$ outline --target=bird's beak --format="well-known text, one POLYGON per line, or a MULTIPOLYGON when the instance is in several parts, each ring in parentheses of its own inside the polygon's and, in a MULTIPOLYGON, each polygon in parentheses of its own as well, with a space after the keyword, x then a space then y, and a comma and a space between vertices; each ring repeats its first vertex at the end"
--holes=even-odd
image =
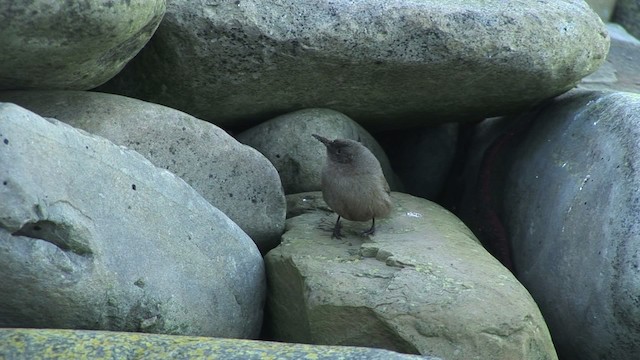
POLYGON ((316 134, 312 134, 313 138, 314 137, 321 142, 326 146, 330 146, 332 142, 332 141, 325 138, 316 134))

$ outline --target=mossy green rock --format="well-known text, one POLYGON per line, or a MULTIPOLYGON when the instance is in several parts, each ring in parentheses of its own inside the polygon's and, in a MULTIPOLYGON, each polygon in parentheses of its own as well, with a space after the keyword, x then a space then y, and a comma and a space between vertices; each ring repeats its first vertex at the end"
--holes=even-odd
POLYGON ((395 360, 408 359, 438 360, 434 358, 426 358, 377 349, 346 347, 336 347, 243 340, 146 334, 138 333, 68 330, 18 329, 0 329, 0 358, 5 359, 112 359, 116 360, 139 359, 217 359, 234 360, 257 359, 308 359, 327 360, 350 359, 395 360))
POLYGON ((269 287, 267 299, 267 328, 270 336, 282 341, 337 345, 373 346, 401 352, 438 356, 448 360, 465 359, 557 359, 547 327, 536 305, 526 290, 509 271, 483 249, 472 233, 460 220, 438 205, 427 200, 395 192, 391 194, 396 208, 388 219, 378 219, 376 237, 363 238, 358 234, 370 224, 344 221, 342 240, 331 239, 331 231, 337 215, 329 211, 318 192, 288 195, 289 218, 282 243, 265 257, 269 287))
POLYGON ((76 89, 87 90, 102 84, 118 73, 140 50, 149 40, 160 23, 166 8, 166 0, 139 0, 117 1, 87 0, 83 1, 0 1, 0 80, 0 89, 76 89))

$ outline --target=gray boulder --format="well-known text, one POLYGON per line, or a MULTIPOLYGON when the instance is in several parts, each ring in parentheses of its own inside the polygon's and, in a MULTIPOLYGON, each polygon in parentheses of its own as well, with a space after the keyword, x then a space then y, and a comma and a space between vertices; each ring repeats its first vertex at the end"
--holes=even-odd
POLYGON ((89 89, 104 83, 118 73, 140 50, 149 40, 160 23, 166 8, 165 0, 96 1, 96 0, 56 2, 37 0, 33 1, 0 1, 0 77, 0 90, 9 89, 89 89))
POLYGON ((318 134, 330 139, 341 138, 356 140, 360 142, 372 151, 380 162, 386 178, 393 190, 400 188, 400 183, 392 170, 388 159, 384 151, 376 141, 364 128, 342 113, 329 109, 305 109, 276 117, 241 133, 236 136, 238 140, 256 149, 266 156, 274 165, 278 171, 286 194, 320 190, 321 170, 326 160, 326 148, 311 135, 318 134))
POLYGON ((640 181, 640 95, 628 93, 575 92, 558 99, 537 113, 524 137, 511 148, 503 187, 504 221, 511 240, 514 261, 518 276, 537 301, 548 323, 561 358, 586 360, 605 359, 632 360, 640 354, 640 271, 638 256, 640 252, 640 194, 637 189, 640 181))
POLYGON ((223 359, 227 360, 268 359, 299 359, 338 360, 343 359, 366 360, 400 360, 404 359, 439 360, 435 358, 427 358, 377 349, 280 343, 248 340, 193 337, 180 337, 167 335, 126 333, 120 332, 103 332, 79 330, 11 329, 0 329, 0 356, 9 359, 40 359, 54 352, 58 358, 123 359, 138 359, 142 358, 167 359, 223 359), (112 358, 105 354, 113 354, 112 358))
POLYGON ((106 138, 117 144, 136 150, 158 167, 166 169, 181 177, 208 201, 228 216, 248 234, 264 253, 277 245, 284 227, 285 213, 285 199, 278 173, 268 160, 257 151, 238 142, 220 128, 179 111, 155 104, 115 95, 80 91, 13 91, 0 93, 0 101, 12 102, 31 110, 42 116, 55 118, 75 127, 106 138))
POLYGON ((472 233, 460 220, 439 206, 426 200, 399 193, 391 193, 396 206, 390 218, 379 221, 376 236, 364 239, 357 234, 369 224, 344 221, 342 240, 331 239, 330 232, 336 215, 328 212, 319 192, 288 195, 290 214, 282 244, 268 253, 265 259, 269 284, 265 327, 276 340, 318 344, 368 346, 408 353, 435 355, 448 360, 463 359, 557 359, 546 325, 536 305, 526 290, 507 269, 502 266, 481 247, 472 233))
POLYGON ((617 24, 607 24, 607 29, 611 39, 611 46, 605 63, 594 73, 584 78, 577 86, 579 89, 592 90, 611 90, 640 93, 640 56, 640 41, 628 33, 624 28, 617 24))
POLYGON ((155 167, 138 153, 55 120, 46 120, 14 104, 0 103, 0 256, 0 327, 34 327, 114 330, 208 336, 255 337, 260 331, 265 290, 264 266, 260 253, 249 237, 234 223, 173 173, 155 167))
POLYGON ((613 21, 620 24, 628 30, 634 37, 640 38, 640 2, 637 0, 617 0, 615 9, 612 20, 613 21))
POLYGON ((101 89, 171 106, 223 127, 248 126, 300 108, 329 108, 342 112, 368 128, 395 128, 438 124, 444 121, 475 120, 528 108, 532 104, 570 89, 583 77, 596 70, 606 56, 609 40, 602 22, 583 0, 528 1, 479 0, 429 1, 378 0, 364 1, 338 0, 329 2, 308 0, 238 1, 172 0, 167 6, 167 13, 151 43, 115 78, 101 89))

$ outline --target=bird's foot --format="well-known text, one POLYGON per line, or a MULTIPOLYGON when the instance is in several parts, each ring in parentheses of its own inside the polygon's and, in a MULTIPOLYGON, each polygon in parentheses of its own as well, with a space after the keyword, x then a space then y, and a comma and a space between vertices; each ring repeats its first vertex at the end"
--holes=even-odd
POLYGON ((342 230, 342 225, 339 223, 337 223, 334 228, 332 234, 331 238, 334 239, 334 238, 340 240, 342 237, 341 228, 342 230))
POLYGON ((375 227, 373 227, 369 229, 362 232, 361 235, 362 236, 374 236, 375 234, 375 227))
POLYGON ((375 218, 373 218, 372 221, 372 225, 369 229, 362 232, 361 235, 364 236, 371 236, 375 235, 375 230, 376 232, 375 225, 375 218))

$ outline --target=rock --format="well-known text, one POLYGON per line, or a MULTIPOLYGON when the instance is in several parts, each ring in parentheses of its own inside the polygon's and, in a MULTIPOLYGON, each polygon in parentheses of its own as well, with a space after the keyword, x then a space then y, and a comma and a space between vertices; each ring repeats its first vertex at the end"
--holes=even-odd
POLYGON ((396 208, 389 219, 379 221, 376 237, 365 239, 356 234, 368 225, 344 221, 343 240, 330 239, 330 231, 336 215, 327 213, 319 192, 287 196, 291 213, 281 245, 270 251, 265 258, 269 288, 265 326, 272 338, 283 341, 333 345, 363 345, 408 353, 428 354, 446 359, 557 359, 547 328, 537 307, 523 286, 503 267, 481 247, 469 229, 452 214, 432 202, 400 193, 392 193, 396 208))
POLYGON ((458 131, 458 124, 451 123, 435 127, 416 128, 385 133, 380 135, 381 144, 386 151, 395 171, 402 182, 406 193, 435 201, 443 189, 453 162, 456 150, 458 131))
POLYGON ((286 195, 300 192, 320 190, 321 171, 326 159, 326 148, 310 135, 315 133, 331 139, 344 138, 359 141, 372 151, 380 162, 386 178, 393 189, 398 189, 400 184, 392 170, 387 157, 384 151, 372 136, 363 128, 347 116, 336 111, 328 109, 306 109, 279 116, 243 132, 236 136, 238 140, 256 149, 266 156, 274 165, 279 172, 286 195))
POLYGON ((38 0, 25 2, 0 1, 0 66, 0 90, 11 89, 74 89, 87 90, 102 84, 117 74, 140 50, 149 40, 160 23, 166 8, 165 0, 144 1, 140 0, 118 1, 108 1, 56 2, 38 0))
POLYGON ((633 257, 637 249, 634 233, 635 175, 637 110, 640 105, 640 94, 575 91, 517 118, 498 119, 482 124, 469 153, 483 154, 473 161, 466 176, 470 183, 478 182, 479 186, 468 186, 466 199, 460 215, 479 237, 490 243, 506 241, 508 246, 513 248, 513 257, 518 276, 538 302, 547 321, 562 359, 634 359, 640 348, 633 298, 637 298, 639 289, 633 257), (498 232, 484 231, 483 223, 491 225, 491 218, 503 230, 498 232), (492 218, 470 210, 475 206, 486 209, 492 218))
POLYGON ((589 5, 600 17, 604 22, 610 21, 612 15, 617 1, 620 0, 585 0, 589 5))
POLYGON ((216 358, 232 360, 257 359, 311 358, 327 360, 338 359, 410 359, 439 360, 435 358, 425 358, 412 355, 396 353, 384 350, 349 347, 335 347, 299 344, 290 344, 248 340, 192 337, 150 334, 77 330, 7 329, 0 329, 0 355, 7 359, 20 358, 41 358, 53 353, 62 358, 138 359, 143 358, 177 358, 181 359, 200 358, 216 358))
POLYGON ((640 58, 640 41, 627 33, 624 28, 616 24, 608 24, 607 27, 611 40, 611 47, 605 63, 594 73, 586 77, 579 83, 578 88, 588 90, 608 90, 640 93, 640 62, 636 61, 640 58))
POLYGON ((247 127, 281 114, 304 108, 329 108, 342 112, 369 129, 391 129, 439 124, 446 121, 477 120, 494 115, 520 111, 543 99, 562 93, 571 88, 582 78, 597 69, 607 54, 609 40, 602 21, 583 0, 557 0, 550 2, 483 0, 426 1, 376 0, 355 2, 350 0, 322 1, 279 0, 269 2, 254 0, 232 1, 174 0, 167 5, 167 13, 151 43, 120 74, 101 89, 171 106, 223 127, 247 127))
POLYGON ((239 143, 220 128, 179 111, 162 106, 116 95, 76 91, 16 91, 12 92, 0 92, 0 101, 13 102, 46 117, 53 117, 75 127, 106 138, 117 144, 132 148, 143 155, 158 167, 166 169, 178 175, 196 190, 208 201, 228 216, 246 232, 264 253, 278 244, 283 230, 286 210, 284 195, 278 173, 268 160, 257 151, 239 143))
POLYGON ((537 301, 552 333, 560 359, 635 359, 640 352, 640 275, 638 256, 640 249, 639 227, 640 197, 638 190, 640 179, 640 95, 628 93, 586 92, 572 92, 529 114, 509 122, 526 122, 530 128, 504 150, 504 176, 500 190, 504 225, 510 239, 518 277, 537 301))
POLYGON ((206 201, 181 179, 166 170, 158 169, 136 152, 52 119, 48 121, 13 104, 1 103, 0 109, 0 268, 0 327, 30 327, 117 330, 191 335, 235 337, 256 337, 260 330, 265 289, 264 262, 254 243, 236 224, 206 201))
POLYGON ((640 2, 637 0, 617 0, 616 7, 614 12, 612 21, 618 23, 627 29, 629 32, 631 34, 637 38, 640 38, 640 2))

